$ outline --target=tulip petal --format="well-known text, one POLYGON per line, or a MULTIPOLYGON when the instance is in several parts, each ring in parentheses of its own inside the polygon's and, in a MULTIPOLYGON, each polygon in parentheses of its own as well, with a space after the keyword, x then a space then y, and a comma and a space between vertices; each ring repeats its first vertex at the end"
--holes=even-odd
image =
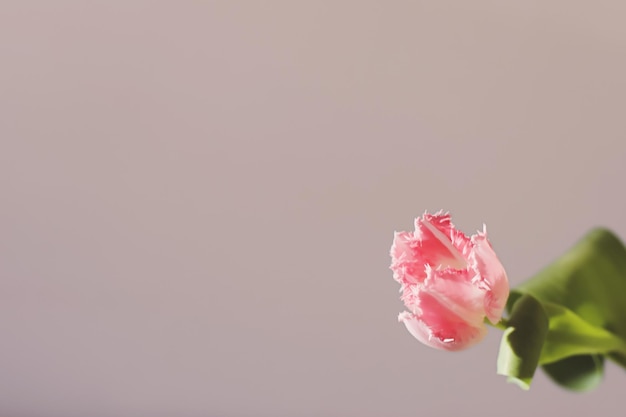
POLYGON ((395 232, 390 254, 392 258, 391 268, 393 272, 393 276, 395 280, 404 285, 415 284, 421 282, 425 279, 426 275, 423 262, 417 249, 419 242, 415 237, 413 233, 403 232, 395 232))
POLYGON ((427 270, 428 276, 420 292, 426 293, 435 298, 442 304, 469 323, 471 323, 475 326, 480 326, 482 323, 486 314, 484 304, 485 295, 485 290, 481 288, 473 283, 475 272, 471 269, 457 270, 448 268, 443 270, 427 270))
POLYGON ((471 325, 440 304, 436 299, 427 300, 427 295, 424 299, 424 309, 416 314, 404 312, 399 315, 398 319, 404 323, 407 329, 417 340, 426 345, 438 349, 452 351, 457 351, 465 349, 479 342, 485 335, 487 330, 485 325, 481 323, 478 327, 471 325))
POLYGON ((419 290, 417 285, 403 285, 401 288, 401 292, 402 294, 400 298, 408 309, 412 311, 416 311, 419 307, 418 306, 419 303, 418 298, 419 290))
MULTIPOLYGON (((466 267, 465 262, 468 258, 472 246, 470 238, 462 232, 456 229, 451 221, 451 217, 449 213, 444 213, 441 211, 433 215, 426 213, 422 216, 421 222, 427 222, 442 234, 446 236, 446 241, 450 241, 451 245, 457 251, 451 250, 459 264, 449 266, 454 266, 460 269, 466 267), (461 258, 463 261, 463 266, 461 263, 461 258)), ((437 267, 437 265, 433 265, 433 267, 437 267)))
POLYGON ((485 234, 480 234, 472 237, 473 244, 473 250, 471 256, 475 269, 478 271, 481 283, 487 288, 487 293, 485 299, 485 309, 487 318, 493 323, 497 323, 500 319, 509 294, 509 286, 507 276, 503 266, 498 259, 489 242, 485 234))
POLYGON ((442 214, 430 215, 426 213, 420 218, 415 219, 415 236, 420 241, 419 252, 423 261, 434 268, 441 267, 453 267, 459 269, 467 267, 467 260, 463 257, 461 253, 452 243, 452 235, 455 230, 450 220, 450 215, 446 214, 442 214))

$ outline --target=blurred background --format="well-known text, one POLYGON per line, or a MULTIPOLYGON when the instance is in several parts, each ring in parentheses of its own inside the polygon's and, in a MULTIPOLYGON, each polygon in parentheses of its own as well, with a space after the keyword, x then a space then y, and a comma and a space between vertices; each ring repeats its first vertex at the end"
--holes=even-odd
POLYGON ((492 329, 485 342, 456 355, 427 348, 412 338, 396 318, 403 307, 388 264, 393 231, 413 228, 413 219, 425 211, 449 210, 457 227, 470 234, 487 223, 493 245, 515 286, 561 254, 593 226, 606 225, 626 239, 624 180, 626 173, 626 4, 622 1, 264 1, 58 1, 2 1, 0 14, 0 414, 7 417, 140 416, 431 416, 622 415, 626 372, 610 363, 604 383, 594 392, 578 395, 558 389, 539 371, 530 392, 524 392, 494 373, 501 331, 492 329))

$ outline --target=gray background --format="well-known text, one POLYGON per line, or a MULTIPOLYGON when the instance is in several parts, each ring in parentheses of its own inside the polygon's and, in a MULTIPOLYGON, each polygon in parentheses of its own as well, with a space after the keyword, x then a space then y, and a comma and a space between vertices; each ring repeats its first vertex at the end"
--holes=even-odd
POLYGON ((622 1, 282 1, 195 1, 3 1, 0 6, 0 409, 2 416, 329 416, 576 415, 621 416, 626 373, 612 364, 600 389, 580 396, 557 389, 540 372, 530 392, 523 392, 494 373, 500 332, 493 329, 483 343, 459 354, 443 353, 418 344, 395 319, 403 307, 387 264, 393 231, 411 228, 413 218, 426 210, 449 209, 457 226, 469 234, 487 223, 491 239, 515 286, 558 255, 594 225, 606 225, 626 238, 624 183, 626 84, 626 3, 622 1))

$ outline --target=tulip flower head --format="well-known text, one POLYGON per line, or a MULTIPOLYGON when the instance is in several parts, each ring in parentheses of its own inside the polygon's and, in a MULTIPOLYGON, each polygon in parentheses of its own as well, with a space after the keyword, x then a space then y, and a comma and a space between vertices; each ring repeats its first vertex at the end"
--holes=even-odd
POLYGON ((482 340, 486 333, 485 317, 493 324, 499 323, 509 294, 508 280, 504 269, 488 241, 485 229, 470 237, 455 229, 448 213, 439 212, 431 215, 427 213, 416 219, 414 232, 396 232, 390 253, 392 260, 391 267, 394 279, 401 284, 401 298, 408 310, 400 314, 398 318, 415 338, 430 347, 452 351, 465 349, 482 340))

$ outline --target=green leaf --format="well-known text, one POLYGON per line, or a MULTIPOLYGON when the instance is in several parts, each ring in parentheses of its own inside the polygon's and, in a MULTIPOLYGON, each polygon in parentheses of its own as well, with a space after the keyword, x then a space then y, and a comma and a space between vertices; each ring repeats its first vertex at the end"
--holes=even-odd
POLYGON ((543 306, 549 321, 549 330, 541 353, 540 364, 549 364, 575 355, 605 354, 623 351, 626 345, 625 341, 601 327, 594 326, 563 306, 554 303, 546 302, 543 306))
POLYGON ((512 291, 506 307, 511 313, 509 324, 513 330, 507 329, 502 340, 497 370, 516 382, 521 381, 528 387, 532 378, 531 365, 542 365, 547 374, 558 384, 573 390, 585 390, 595 387, 602 380, 604 356, 609 357, 626 368, 626 249, 619 239, 606 229, 594 229, 568 252, 535 276, 512 291), (539 316, 543 313, 549 327, 546 333, 539 316), (541 352, 537 361, 537 351, 539 344, 541 352), (515 339, 526 340, 526 345, 515 339))
POLYGON ((508 323, 509 327, 505 330, 500 347, 497 364, 497 374, 508 376, 507 381, 515 383, 523 389, 528 389, 539 362, 541 353, 549 328, 549 320, 541 304, 533 297, 529 295, 524 295, 515 303, 508 323))
POLYGON ((604 369, 604 356, 600 355, 577 355, 552 363, 543 365, 543 369, 550 378, 558 384, 574 391, 585 391, 596 387, 602 380, 604 369))

